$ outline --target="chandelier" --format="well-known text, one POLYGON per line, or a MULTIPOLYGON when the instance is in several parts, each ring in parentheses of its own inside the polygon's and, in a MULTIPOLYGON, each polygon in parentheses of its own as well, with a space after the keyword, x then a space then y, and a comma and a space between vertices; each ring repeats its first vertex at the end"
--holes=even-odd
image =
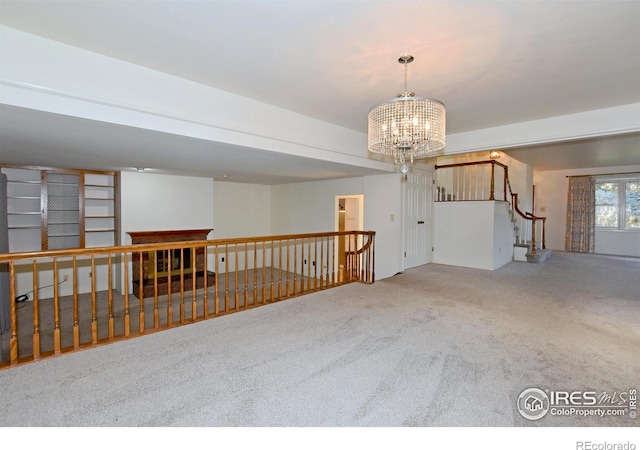
POLYGON ((407 163, 413 164, 414 160, 428 156, 445 147, 445 126, 446 116, 444 104, 437 100, 415 97, 414 93, 407 90, 407 65, 415 59, 410 55, 403 55, 397 61, 405 66, 404 93, 397 94, 396 98, 380 104, 370 109, 368 117, 368 148, 370 152, 387 156, 393 156, 395 164, 401 164, 401 172, 405 174, 409 171, 407 163))

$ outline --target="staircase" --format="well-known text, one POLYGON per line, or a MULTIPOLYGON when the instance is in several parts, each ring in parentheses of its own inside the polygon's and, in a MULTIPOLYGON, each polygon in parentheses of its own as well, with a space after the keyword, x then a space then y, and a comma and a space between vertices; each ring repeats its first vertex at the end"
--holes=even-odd
POLYGON ((540 243, 536 244, 535 252, 532 251, 532 242, 530 239, 525 241, 526 240, 520 238, 520 228, 519 224, 520 222, 516 216, 514 209, 510 210, 511 219, 514 229, 514 249, 513 260, 517 261, 533 263, 545 263, 551 256, 551 250, 542 247, 540 243))
POLYGON ((551 251, 546 249, 545 238, 546 217, 537 216, 529 212, 522 212, 518 206, 518 194, 512 191, 508 174, 508 166, 493 160, 489 161, 478 161, 445 165, 436 165, 437 175, 437 184, 435 192, 435 202, 478 201, 478 200, 503 201, 508 203, 514 235, 513 260, 534 263, 543 263, 551 257, 551 251), (542 238, 536 241, 536 236, 542 238), (503 170, 496 170, 496 166, 503 170))

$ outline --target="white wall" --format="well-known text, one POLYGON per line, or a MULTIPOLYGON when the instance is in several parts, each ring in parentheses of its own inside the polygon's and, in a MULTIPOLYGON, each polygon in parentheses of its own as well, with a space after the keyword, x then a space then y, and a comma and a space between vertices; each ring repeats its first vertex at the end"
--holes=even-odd
POLYGON ((434 263, 490 270, 494 270, 506 264, 512 260, 513 250, 513 230, 509 228, 509 220, 507 203, 494 201, 460 201, 456 202, 437 202, 434 206, 435 213, 434 240, 434 263))
MULTIPOLYGON (((547 216, 546 231, 546 240, 547 248, 564 251, 565 247, 566 217, 566 208, 568 188, 568 176, 605 174, 635 172, 640 173, 640 164, 631 166, 623 166, 551 171, 534 171, 534 183, 536 187, 536 211, 538 215, 547 216)), ((596 231, 595 253, 640 257, 640 232, 608 231, 596 231)))
POLYGON ((364 194, 364 220, 363 229, 376 231, 375 275, 378 280, 392 276, 401 270, 401 246, 402 188, 400 174, 390 174, 344 179, 273 186, 271 202, 271 230, 273 234, 286 234, 335 231, 335 197, 364 194), (395 218, 394 222, 390 218, 392 213, 395 218))
POLYGON ((403 213, 402 200, 402 183, 400 174, 382 175, 364 177, 365 206, 364 213, 364 230, 376 230, 375 245, 375 274, 376 280, 390 277, 403 270, 402 258, 403 240, 402 217, 403 213))
POLYGON ((131 244, 131 238, 127 233, 133 231, 195 229, 214 228, 214 180, 208 178, 190 177, 131 172, 121 172, 121 241, 123 245, 131 244))
POLYGON ((271 225, 270 221, 271 211, 271 187, 266 185, 247 184, 215 181, 214 186, 214 230, 210 236, 211 239, 218 239, 244 237, 251 237, 271 235, 271 225))

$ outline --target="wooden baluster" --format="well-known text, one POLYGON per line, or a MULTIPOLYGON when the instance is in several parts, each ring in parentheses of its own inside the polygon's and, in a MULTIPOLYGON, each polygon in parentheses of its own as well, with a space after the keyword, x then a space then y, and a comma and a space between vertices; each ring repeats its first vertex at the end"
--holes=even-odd
MULTIPOLYGON (((97 303, 96 278, 97 274, 95 268, 95 255, 91 255, 91 298, 92 320, 91 325, 92 343, 93 345, 97 344, 98 340, 98 332, 97 309, 97 303)), ((55 265, 54 267, 54 283, 56 283, 55 274, 55 265)), ((56 296, 55 288, 54 289, 54 300, 56 296)))
POLYGON ((371 249, 372 255, 372 260, 371 279, 371 283, 375 283, 375 232, 373 232, 372 235, 372 245, 371 249))
MULTIPOLYGON (((191 258, 192 292, 192 300, 191 305, 192 315, 192 321, 196 321, 197 317, 197 290, 196 292, 197 284, 197 255, 196 246, 190 248, 191 252, 191 258)), ((204 275, 206 279, 206 271, 204 275)))
POLYGON ((184 268, 184 249, 180 247, 179 252, 180 256, 179 261, 179 271, 180 293, 180 303, 179 308, 180 320, 180 324, 184 324, 186 319, 185 303, 184 268))
POLYGON ((320 242, 320 279, 319 284, 320 282, 320 289, 324 289, 324 274, 323 270, 324 264, 324 246, 325 240, 322 236, 320 242))
POLYGON ((217 317, 220 313, 219 302, 219 284, 218 282, 219 278, 218 247, 217 244, 214 248, 214 269, 215 273, 214 284, 214 313, 217 317))
MULTIPOLYGON (((158 273, 159 269, 158 264, 158 255, 159 251, 152 251, 153 257, 153 263, 155 268, 154 273, 154 290, 153 311, 153 315, 154 329, 159 330, 159 306, 158 283, 158 273)), ((167 260, 165 269, 169 272, 171 271, 171 260, 167 260)), ((182 262, 182 254, 181 256, 181 264, 182 262)))
POLYGON ((287 239, 286 244, 286 295, 288 298, 291 294, 290 289, 290 248, 291 248, 290 244, 289 239, 287 239))
POLYGON ((264 304, 266 303, 266 242, 263 242, 262 249, 262 298, 261 303, 264 304))
POLYGON ((203 314, 205 318, 209 318, 208 297, 208 287, 209 289, 208 282, 208 246, 204 246, 202 251, 203 253, 203 269, 204 273, 203 288, 203 314))
POLYGON ((332 286, 335 286, 337 280, 336 279, 336 241, 340 238, 335 236, 332 238, 331 249, 332 256, 331 259, 331 282, 332 286))
POLYGON ((234 290, 235 296, 234 294, 235 308, 236 312, 239 308, 239 268, 238 263, 239 265, 238 256, 238 245, 236 242, 234 252, 234 256, 235 262, 234 260, 235 276, 234 290))
MULTIPOLYGON (((123 255, 124 279, 124 336, 126 337, 130 336, 130 326, 129 289, 129 274, 127 252, 124 252, 123 255)), ((74 272, 74 281, 75 279, 75 270, 74 272)))
MULTIPOLYGON (((53 258, 53 305, 54 327, 53 332, 54 354, 58 355, 61 351, 61 339, 60 316, 60 310, 58 284, 58 262, 57 258, 53 258)), ((93 270, 93 264, 92 267, 93 270)))
POLYGON ((311 288, 311 263, 312 265, 311 256, 311 238, 307 238, 307 289, 310 290, 311 288))
POLYGON ((172 295, 172 282, 173 260, 173 255, 174 249, 167 249, 166 252, 166 259, 164 259, 168 262, 167 279, 167 326, 170 327, 173 325, 173 318, 172 295))
POLYGON ((362 250, 358 257, 359 273, 360 274, 359 278, 361 282, 365 279, 364 273, 365 267, 364 239, 364 235, 362 232, 358 232, 358 239, 359 243, 357 247, 357 251, 362 250))
MULTIPOLYGON (((13 365, 17 364, 18 360, 18 323, 16 303, 14 300, 16 298, 15 279, 15 272, 14 261, 9 261, 10 283, 10 320, 11 324, 10 327, 11 331, 10 340, 10 364, 13 365)), ((35 272, 32 276, 36 277, 35 272)))
POLYGON ((297 292, 297 239, 294 238, 293 243, 294 254, 293 269, 293 295, 295 296, 297 292))
POLYGON ((282 254, 282 244, 283 244, 282 240, 279 240, 278 243, 279 252, 278 253, 278 279, 277 284, 278 288, 278 300, 282 300, 283 296, 283 288, 282 277, 283 273, 282 254))
POLYGON ((228 254, 228 244, 225 244, 225 257, 224 261, 225 273, 225 294, 224 311, 227 313, 230 307, 229 285, 228 254))
MULTIPOLYGON (((72 260, 72 280, 73 322, 73 347, 77 349, 80 345, 79 303, 78 295, 77 272, 77 261, 75 255, 72 260)), ((35 272, 35 260, 34 262, 34 274, 35 272)), ((35 344, 34 347, 35 350, 35 344)))
POLYGON ((317 274, 318 276, 317 255, 317 237, 314 237, 314 243, 313 250, 314 248, 313 265, 313 290, 317 290, 318 285, 317 283, 318 279, 317 274))
POLYGON ((300 293, 302 294, 304 293, 306 288, 305 273, 305 266, 306 262, 305 255, 305 243, 304 238, 301 238, 301 265, 300 288, 300 293))
POLYGON ((140 334, 144 333, 145 329, 145 323, 144 300, 144 282, 143 259, 143 252, 138 253, 139 261, 139 278, 138 276, 139 283, 139 292, 138 296, 139 300, 139 332, 140 334))
POLYGON ((249 304, 249 277, 248 266, 249 268, 248 259, 248 244, 249 243, 245 242, 244 251, 244 303, 246 308, 249 304))
POLYGON ((345 250, 345 272, 343 278, 343 282, 348 282, 350 277, 349 278, 349 274, 351 271, 351 266, 350 268, 351 260, 350 247, 351 243, 351 239, 349 234, 346 234, 343 239, 345 239, 346 243, 345 250))
POLYGON ((370 266, 369 267, 370 261, 369 262, 370 250, 370 235, 369 233, 363 234, 363 238, 366 238, 366 242, 365 247, 363 251, 363 263, 364 269, 363 267, 364 276, 362 282, 368 284, 369 280, 370 266))
MULTIPOLYGON (((41 355, 41 344, 40 321, 40 314, 39 295, 37 271, 37 263, 35 258, 32 263, 33 292, 33 359, 39 359, 41 355)), ((10 298, 14 298, 13 294, 10 298)), ((13 300, 11 303, 15 303, 13 300)))
POLYGON ((258 243, 254 241, 253 247, 254 251, 253 274, 253 303, 255 306, 258 302, 258 268, 257 263, 258 243))
POLYGON ((274 245, 274 241, 272 240, 271 242, 270 261, 270 302, 274 301, 275 294, 274 279, 275 272, 274 267, 274 252, 275 248, 274 245))
POLYGON ((108 268, 108 287, 107 291, 108 303, 108 335, 109 339, 113 339, 115 335, 114 317, 113 310, 113 289, 112 260, 112 255, 108 254, 107 260, 108 268))

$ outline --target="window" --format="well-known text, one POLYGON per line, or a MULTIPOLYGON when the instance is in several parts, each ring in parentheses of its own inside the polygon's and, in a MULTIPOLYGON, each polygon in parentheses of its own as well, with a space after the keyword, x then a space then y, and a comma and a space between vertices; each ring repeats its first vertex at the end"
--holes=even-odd
POLYGON ((602 228, 625 230, 640 230, 640 179, 635 178, 600 178, 596 180, 595 188, 596 204, 596 226, 602 228))

